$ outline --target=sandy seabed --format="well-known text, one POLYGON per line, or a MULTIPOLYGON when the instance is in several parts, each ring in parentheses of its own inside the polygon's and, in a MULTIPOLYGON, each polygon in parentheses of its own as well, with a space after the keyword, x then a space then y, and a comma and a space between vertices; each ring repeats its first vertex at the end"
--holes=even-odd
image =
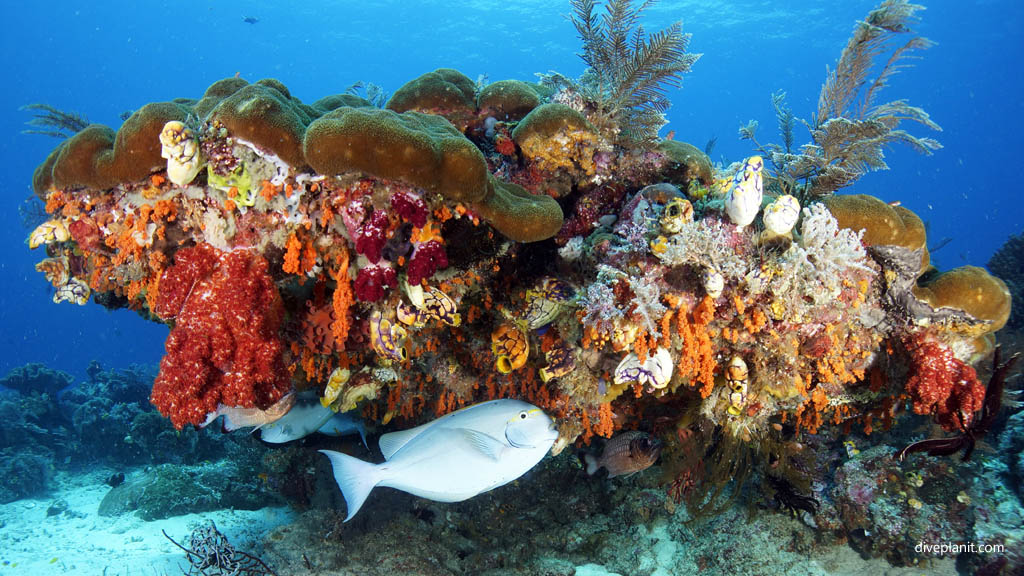
POLYGON ((100 502, 111 488, 103 482, 110 470, 82 475, 60 475, 55 482, 56 488, 45 497, 19 500, 0 506, 0 574, 48 575, 61 574, 112 576, 179 575, 187 564, 183 552, 164 537, 162 530, 179 542, 186 543, 193 528, 211 519, 236 548, 247 551, 258 548, 264 534, 275 527, 293 521, 295 515, 286 507, 266 508, 254 511, 228 510, 186 515, 148 522, 142 520, 134 514, 125 514, 118 517, 101 517, 97 512, 100 502), (66 512, 51 516, 47 513, 52 503, 61 499, 67 502, 66 512))
MULTIPOLYGON (((110 488, 103 481, 111 472, 104 470, 82 475, 59 475, 55 487, 46 497, 20 500, 0 506, 0 575, 28 575, 73 574, 105 576, 180 575, 187 566, 184 554, 163 536, 162 530, 184 544, 195 527, 211 520, 238 550, 260 553, 265 536, 276 528, 296 522, 300 516, 286 507, 273 507, 254 511, 228 510, 186 515, 147 522, 130 513, 115 517, 100 517, 97 512, 100 503, 110 488), (48 515, 51 505, 60 500, 67 502, 65 512, 48 515)), ((923 574, 956 576, 953 559, 936 561, 926 568, 896 568, 881 559, 864 560, 846 545, 826 548, 823 554, 801 561, 794 558, 759 557, 750 568, 755 573, 785 564, 788 574, 839 574, 855 576, 917 576, 923 574)), ((655 576, 681 576, 694 567, 686 558, 693 550, 685 550, 689 545, 672 541, 662 522, 648 528, 657 548, 650 575, 655 576)), ((783 542, 772 543, 774 530, 761 529, 744 546, 782 554, 783 542)), ((624 576, 596 564, 576 566, 575 576, 624 576)), ((275 565, 278 575, 311 574, 305 567, 275 565)), ((777 516, 774 522, 786 522, 792 519, 777 516)), ((263 558, 274 564, 274 554, 263 558)), ((328 570, 315 573, 326 576, 333 572, 328 570)), ((707 542, 697 548, 717 546, 707 542)))

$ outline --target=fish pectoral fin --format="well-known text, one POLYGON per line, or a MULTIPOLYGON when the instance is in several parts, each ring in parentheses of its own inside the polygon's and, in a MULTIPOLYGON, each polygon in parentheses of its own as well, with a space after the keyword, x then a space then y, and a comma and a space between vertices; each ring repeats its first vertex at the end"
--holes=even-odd
POLYGON ((504 442, 484 433, 470 429, 464 428, 459 430, 466 440, 476 449, 486 455, 495 460, 499 460, 504 451, 508 447, 504 442))

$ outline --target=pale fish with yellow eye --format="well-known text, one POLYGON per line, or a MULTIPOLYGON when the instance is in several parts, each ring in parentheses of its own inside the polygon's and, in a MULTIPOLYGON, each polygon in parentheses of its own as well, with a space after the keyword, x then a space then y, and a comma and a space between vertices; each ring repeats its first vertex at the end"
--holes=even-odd
POLYGON ((68 258, 64 255, 52 258, 47 258, 36 264, 35 268, 38 272, 42 272, 48 281, 55 287, 59 287, 67 284, 70 278, 69 263, 68 258))
POLYGON ((65 284, 56 288, 53 298, 53 303, 69 302, 80 305, 85 305, 90 297, 91 291, 87 283, 72 276, 65 284))
POLYGON ((349 381, 351 374, 350 369, 338 367, 332 372, 325 387, 324 394, 320 399, 321 405, 325 407, 330 407, 338 398, 344 385, 349 381))
POLYGON ((356 514, 375 486, 386 486, 439 502, 458 502, 514 481, 536 465, 550 450, 558 437, 558 431, 552 419, 536 406, 518 400, 500 399, 466 407, 414 428, 382 435, 379 440, 381 452, 386 461, 380 464, 365 462, 338 452, 323 450, 331 461, 335 479, 347 504, 347 522, 356 514))
POLYGON ((726 213, 734 224, 741 229, 751 224, 759 213, 763 196, 763 184, 762 180, 763 162, 761 156, 753 156, 745 161, 744 165, 736 174, 725 200, 726 213))
POLYGON ((161 156, 167 160, 167 167, 168 179, 177 186, 186 186, 196 177, 205 164, 199 142, 192 130, 180 121, 170 121, 165 124, 159 136, 161 144, 161 156))
POLYGON ((746 403, 749 378, 749 373, 748 366, 742 358, 738 355, 732 357, 725 371, 726 382, 730 390, 729 399, 730 405, 728 409, 728 413, 735 416, 741 414, 743 407, 746 403))
POLYGON ((680 232, 685 225, 694 221, 694 210, 690 201, 683 198, 675 198, 667 203, 661 216, 660 221, 660 227, 662 232, 666 234, 676 234, 680 232))
POLYGON ((499 325, 492 333, 492 353, 494 354, 496 367, 501 374, 508 374, 524 366, 529 355, 529 346, 526 332, 516 324, 511 322, 506 322, 499 325))
POLYGON ((37 226, 30 234, 28 240, 30 249, 34 249, 42 245, 69 241, 71 237, 67 227, 61 219, 52 219, 37 226))
POLYGON ((457 310, 457 306, 454 300, 447 294, 431 286, 423 295, 423 305, 420 309, 430 317, 437 319, 450 326, 456 327, 461 324, 461 317, 457 310))
POLYGON ((801 207, 798 200, 793 195, 782 195, 764 208, 763 221, 766 229, 777 235, 789 235, 799 219, 801 207))
POLYGON ((649 355, 645 361, 641 362, 638 356, 631 352, 623 359, 615 369, 614 378, 615 384, 623 384, 640 383, 644 388, 656 390, 666 388, 672 376, 673 363, 669 350, 659 346, 653 355, 649 355))
POLYGON ((399 325, 393 324, 382 316, 380 311, 373 311, 369 323, 372 347, 378 355, 387 360, 406 361, 408 353, 404 345, 408 333, 399 325))
POLYGON ((538 371, 543 382, 547 382, 553 379, 562 377, 571 372, 575 369, 576 363, 574 351, 567 345, 563 342, 559 342, 546 352, 545 357, 547 365, 538 371))
POLYGON ((725 285, 725 280, 723 275, 716 269, 712 267, 706 267, 702 274, 702 280, 703 286, 707 295, 714 299, 719 298, 723 293, 725 285))

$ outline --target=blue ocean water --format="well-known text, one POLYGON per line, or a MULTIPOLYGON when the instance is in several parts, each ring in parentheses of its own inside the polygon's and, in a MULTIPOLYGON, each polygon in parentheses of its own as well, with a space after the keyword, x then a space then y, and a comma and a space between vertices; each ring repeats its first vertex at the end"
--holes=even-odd
MULTIPOLYGON (((110 313, 97 306, 52 305, 46 280, 33 269, 38 256, 28 251, 15 207, 31 193, 31 173, 57 142, 53 138, 20 134, 30 116, 17 108, 36 101, 85 114, 91 121, 118 127, 121 114, 153 101, 200 96, 211 82, 237 74, 251 81, 271 76, 286 83, 294 95, 307 102, 344 89, 358 80, 372 82, 392 92, 410 79, 438 67, 453 67, 474 78, 534 80, 535 74, 555 70, 574 77, 584 70, 567 3, 542 0, 394 2, 321 1, 294 6, 275 2, 206 2, 185 6, 170 2, 98 2, 4 3, 0 10, 9 26, 0 40, 10 81, 0 108, 0 152, 5 160, 7 209, 0 232, 5 250, 0 270, 0 375, 25 362, 38 361, 80 377, 91 359, 111 367, 159 361, 167 329, 124 311, 110 313)), ((928 158, 900 146, 886 152, 891 171, 868 174, 849 191, 901 202, 930 224, 930 243, 952 238, 933 258, 943 267, 984 264, 1009 235, 1022 232, 1018 166, 1024 146, 1019 137, 1024 108, 1018 64, 1023 52, 1024 6, 1014 1, 928 2, 917 31, 938 43, 892 80, 887 95, 926 109, 944 131, 934 135, 914 126, 917 134, 938 137, 944 148, 928 158)), ((670 129, 676 138, 702 147, 709 138, 718 138, 712 159, 733 161, 751 153, 750 143, 737 138, 737 128, 753 118, 760 122, 760 138, 777 141, 770 93, 783 89, 796 116, 809 119, 828 65, 833 66, 855 22, 875 6, 872 1, 661 1, 647 11, 645 23, 653 30, 680 19, 692 38, 689 50, 704 54, 678 90, 671 90, 670 129)), ((797 142, 806 141, 806 132, 797 127, 797 142)))

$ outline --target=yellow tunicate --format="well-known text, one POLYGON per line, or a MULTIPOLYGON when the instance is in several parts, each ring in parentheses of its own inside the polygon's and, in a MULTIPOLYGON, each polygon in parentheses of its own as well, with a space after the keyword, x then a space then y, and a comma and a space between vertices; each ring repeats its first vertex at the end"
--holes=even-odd
POLYGON ((330 376, 324 392, 324 396, 320 398, 321 404, 325 407, 330 407, 338 397, 341 391, 343 385, 347 383, 350 377, 350 370, 343 368, 336 368, 330 376))
POLYGON ((524 366, 528 357, 529 349, 526 334, 517 326, 511 323, 503 323, 492 334, 492 352, 495 357, 496 368, 503 374, 508 374, 524 366))

